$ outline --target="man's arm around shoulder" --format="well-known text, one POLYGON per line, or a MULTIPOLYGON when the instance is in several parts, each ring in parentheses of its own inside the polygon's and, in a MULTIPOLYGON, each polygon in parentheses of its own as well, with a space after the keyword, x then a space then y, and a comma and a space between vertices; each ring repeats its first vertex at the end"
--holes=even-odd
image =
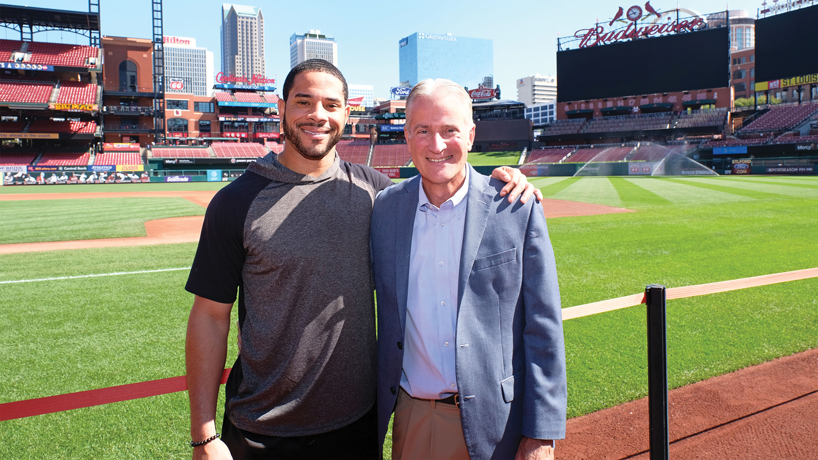
MULTIPOLYGON (((186 362, 186 379, 189 393, 191 424, 191 440, 197 442, 207 439, 216 434, 215 416, 219 389, 227 352, 227 342, 230 326, 230 315, 232 304, 223 304, 196 295, 188 322, 185 348, 186 362)), ((193 459, 232 459, 226 445, 217 439, 207 444, 193 449, 193 459)))

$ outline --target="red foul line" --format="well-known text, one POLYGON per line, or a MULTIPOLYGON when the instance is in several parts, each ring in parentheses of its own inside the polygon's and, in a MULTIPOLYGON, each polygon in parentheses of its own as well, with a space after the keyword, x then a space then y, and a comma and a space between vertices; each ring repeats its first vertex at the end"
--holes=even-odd
MULTIPOLYGON (((160 395, 187 390, 185 376, 176 377, 53 396, 0 404, 0 421, 8 420, 64 411, 160 395)), ((818 277, 818 268, 807 269, 708 284, 668 289, 667 300, 722 292, 804 279, 818 277)), ((567 310, 583 309, 598 304, 606 304, 595 309, 591 308, 587 311, 579 311, 569 317, 573 318, 637 305, 646 301, 645 295, 635 295, 623 297, 562 310, 564 318, 567 310), (607 305, 613 303, 617 305, 607 305)), ((225 384, 230 371, 229 367, 223 371, 221 383, 225 384)))
MULTIPOLYGON (((187 390, 185 376, 174 377, 130 384, 52 396, 0 404, 0 421, 10 420, 95 406, 155 396, 187 390)), ((221 380, 221 384, 225 383, 229 374, 230 368, 224 370, 221 380)))

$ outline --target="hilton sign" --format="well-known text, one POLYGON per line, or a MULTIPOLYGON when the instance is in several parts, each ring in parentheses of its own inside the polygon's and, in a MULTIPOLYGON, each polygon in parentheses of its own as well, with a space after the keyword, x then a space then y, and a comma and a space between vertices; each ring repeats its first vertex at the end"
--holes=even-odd
POLYGON ((679 33, 695 31, 706 25, 706 20, 694 11, 679 9, 671 11, 683 11, 696 17, 684 20, 679 20, 668 12, 662 13, 652 7, 648 1, 643 8, 637 5, 632 6, 625 11, 621 6, 607 27, 614 27, 615 22, 627 23, 627 27, 607 30, 604 25, 598 24, 594 27, 576 31, 574 37, 580 39, 579 48, 584 48, 613 43, 630 39, 644 38, 674 33, 679 33), (652 19, 647 25, 639 28, 639 20, 644 21, 652 19))

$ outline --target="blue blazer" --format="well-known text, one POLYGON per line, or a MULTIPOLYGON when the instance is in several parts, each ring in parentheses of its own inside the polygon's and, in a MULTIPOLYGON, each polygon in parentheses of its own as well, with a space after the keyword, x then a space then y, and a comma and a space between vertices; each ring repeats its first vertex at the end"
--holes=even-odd
MULTIPOLYGON (((567 393, 563 329, 556 268, 542 207, 536 199, 512 204, 498 194, 504 184, 477 173, 470 165, 470 176, 463 243, 459 272, 456 335, 456 375, 461 401, 461 418, 465 441, 472 459, 513 459, 523 435, 538 439, 561 439, 565 437, 567 393)), ((420 175, 382 191, 375 202, 371 224, 371 244, 375 285, 377 294, 378 350, 378 382, 377 395, 379 435, 382 446, 397 399, 402 370, 410 253, 414 219, 417 207, 420 175)))

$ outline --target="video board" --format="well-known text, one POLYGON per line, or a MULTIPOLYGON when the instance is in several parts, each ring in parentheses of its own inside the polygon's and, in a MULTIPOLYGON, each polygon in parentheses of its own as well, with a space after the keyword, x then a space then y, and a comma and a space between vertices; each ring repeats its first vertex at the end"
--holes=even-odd
POLYGON ((729 27, 711 29, 653 38, 645 38, 631 41, 557 52, 558 102, 563 102, 714 88, 729 87, 729 27))
POLYGON ((818 6, 811 6, 757 20, 755 24, 755 52, 756 56, 755 81, 762 82, 808 75, 818 73, 818 6))

